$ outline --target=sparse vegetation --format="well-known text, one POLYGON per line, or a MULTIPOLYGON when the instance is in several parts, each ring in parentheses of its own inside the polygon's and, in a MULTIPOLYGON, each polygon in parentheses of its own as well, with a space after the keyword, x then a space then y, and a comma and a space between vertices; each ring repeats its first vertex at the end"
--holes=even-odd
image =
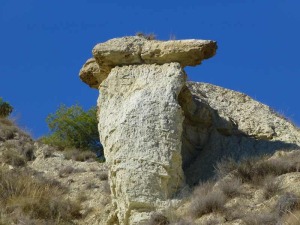
MULTIPOLYGON (((94 210, 88 207, 81 208, 81 203, 87 200, 87 195, 91 194, 92 190, 84 189, 84 186, 80 186, 75 173, 86 173, 85 166, 89 168, 88 164, 82 163, 75 163, 71 165, 69 161, 65 160, 61 153, 57 152, 57 148, 33 141, 30 136, 17 127, 12 121, 6 118, 0 118, 0 224, 29 224, 33 225, 48 224, 59 225, 74 224, 78 221, 84 220, 86 216, 94 210), (39 160, 29 164, 28 161, 37 159, 39 160), (46 161, 51 163, 43 168, 43 166, 46 161), (70 190, 63 185, 69 185, 70 190), (56 165, 54 170, 51 165, 56 165)), ((90 189, 95 188, 99 188, 99 196, 108 202, 110 201, 110 189, 107 180, 107 174, 102 166, 91 162, 96 173, 88 173, 79 180, 82 180, 86 178, 90 189), (97 177, 97 171, 101 172, 101 176, 102 182, 89 180, 89 178, 97 177)), ((73 159, 84 161, 96 158, 96 154, 91 151, 83 151, 76 149, 76 154, 70 154, 73 159)))
POLYGON ((70 107, 66 107, 65 105, 61 105, 55 113, 51 114, 47 117, 46 121, 52 133, 52 134, 41 139, 42 142, 50 145, 58 147, 62 150, 69 148, 74 148, 82 150, 90 150, 96 152, 102 150, 102 146, 100 142, 97 124, 98 124, 96 114, 97 109, 94 107, 86 111, 79 105, 75 105, 70 107))
MULTIPOLYGON (((292 193, 285 193, 279 176, 289 173, 299 172, 300 152, 296 150, 291 152, 278 151, 274 157, 266 156, 244 159, 238 162, 228 158, 220 161, 215 167, 215 177, 211 180, 199 184, 189 196, 189 211, 180 219, 192 218, 197 219, 206 218, 200 224, 219 224, 220 222, 217 218, 207 219, 206 215, 211 214, 220 216, 227 221, 233 221, 237 220, 242 221, 246 224, 256 225, 267 224, 265 225, 283 224, 283 221, 289 221, 289 223, 284 223, 294 225, 299 224, 300 218, 300 197, 292 193), (268 207, 263 210, 255 213, 246 210, 242 206, 245 198, 247 203, 252 198, 256 198, 255 200, 257 205, 264 205, 268 207)), ((167 215, 164 215, 169 219, 167 215)))
POLYGON ((80 168, 75 168, 69 165, 69 166, 62 167, 58 172, 59 177, 63 178, 64 177, 68 177, 70 174, 75 173, 79 173, 86 172, 84 169, 80 168))
POLYGON ((232 179, 227 180, 220 183, 219 186, 221 190, 227 197, 232 198, 240 195, 241 193, 241 187, 242 183, 241 180, 240 180, 236 178, 232 178, 232 179))
POLYGON ((281 183, 278 181, 276 181, 274 176, 268 176, 264 179, 263 184, 264 198, 267 199, 269 199, 280 192, 282 190, 281 183))
POLYGON ((137 31, 136 36, 142 37, 148 40, 155 40, 156 39, 156 35, 153 33, 146 34, 142 32, 138 32, 137 31))
POLYGON ((0 118, 4 118, 9 116, 12 112, 13 111, 13 107, 7 102, 3 101, 3 100, 0 96, 0 118))
POLYGON ((80 203, 68 200, 63 197, 64 190, 59 186, 54 186, 49 182, 45 182, 45 180, 40 180, 36 177, 33 177, 31 172, 26 170, 24 171, 8 170, 1 167, 0 170, 0 196, 1 194, 0 202, 1 214, 5 213, 10 215, 11 222, 15 223, 19 223, 20 218, 25 221, 31 221, 31 224, 71 224, 72 220, 82 217, 80 212, 81 208, 80 203))
POLYGON ((81 151, 78 149, 68 149, 64 151, 64 155, 66 159, 71 159, 75 161, 80 161, 82 162, 90 160, 95 160, 96 158, 96 154, 94 152, 88 151, 81 151))
POLYGON ((278 215, 282 216, 288 213, 290 213, 294 211, 295 210, 299 210, 300 208, 300 200, 299 196, 294 195, 296 194, 290 193, 284 193, 279 199, 276 206, 276 210, 278 215))
POLYGON ((198 186, 194 191, 192 197, 193 195, 192 201, 190 205, 190 212, 192 217, 197 218, 202 216, 202 215, 214 212, 222 212, 224 209, 224 205, 226 201, 226 196, 221 192, 212 190, 213 183, 203 183, 198 186))
POLYGON ((26 159, 24 156, 20 155, 20 153, 15 150, 5 150, 7 151, 3 151, 1 158, 1 162, 2 161, 7 164, 17 167, 21 167, 26 165, 27 160, 26 159))
POLYGON ((152 214, 149 223, 148 221, 148 225, 169 225, 170 223, 167 217, 166 217, 160 213, 156 213, 152 214))
POLYGON ((244 217, 243 220, 247 225, 273 225, 278 224, 278 223, 280 220, 278 216, 274 213, 256 213, 254 214, 249 214, 244 217))

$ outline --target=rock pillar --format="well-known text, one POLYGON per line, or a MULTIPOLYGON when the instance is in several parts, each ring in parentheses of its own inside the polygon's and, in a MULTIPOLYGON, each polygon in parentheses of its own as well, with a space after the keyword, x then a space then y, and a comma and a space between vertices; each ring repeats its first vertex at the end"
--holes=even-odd
POLYGON ((198 65, 202 60, 215 55, 216 43, 211 41, 192 40, 163 42, 159 41, 149 41, 140 37, 124 37, 126 38, 115 39, 96 45, 93 50, 94 58, 87 61, 80 73, 81 79, 92 87, 98 87, 100 91, 98 102, 99 110, 98 114, 100 139, 103 145, 109 169, 109 177, 116 216, 115 224, 125 225, 139 225, 146 224, 153 211, 162 209, 167 206, 169 201, 185 182, 182 167, 181 147, 182 127, 184 116, 183 112, 178 102, 179 93, 185 85, 186 75, 182 68, 187 65, 198 65))

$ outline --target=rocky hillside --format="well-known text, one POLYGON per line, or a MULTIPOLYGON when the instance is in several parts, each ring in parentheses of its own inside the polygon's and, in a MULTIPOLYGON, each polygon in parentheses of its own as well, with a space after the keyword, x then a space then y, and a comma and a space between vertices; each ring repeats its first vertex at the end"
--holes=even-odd
POLYGON ((110 211, 110 189, 107 180, 107 169, 105 164, 92 160, 81 162, 76 160, 76 158, 67 159, 71 152, 62 152, 58 151, 54 148, 32 140, 30 136, 19 128, 11 121, 7 119, 0 119, 0 193, 1 197, 0 204, 0 225, 17 224, 35 225, 48 224, 104 224, 104 219, 110 211))
MULTIPOLYGON (((33 141, 30 136, 16 126, 10 120, 0 119, 0 149, 1 171, 0 176, 1 210, 0 224, 37 224, 105 224, 109 221, 115 221, 113 207, 110 196, 110 188, 107 181, 107 171, 106 164, 91 160, 87 162, 79 162, 74 159, 66 159, 66 154, 46 145, 33 141)), ((300 194, 299 190, 300 180, 300 151, 296 150, 278 151, 271 156, 264 156, 244 159, 237 163, 231 159, 225 159, 215 164, 215 175, 207 181, 193 186, 186 186, 173 196, 173 202, 164 209, 153 213, 146 224, 151 225, 168 224, 179 225, 238 224, 242 225, 263 224, 280 224, 295 225, 300 223, 300 194)))
POLYGON ((80 72, 80 78, 91 87, 99 89, 98 108, 99 132, 107 163, 100 163, 95 158, 82 154, 78 148, 63 152, 34 140, 11 121, 0 117, 0 224, 64 224, 119 225, 211 225, 215 224, 238 225, 293 225, 300 224, 300 130, 289 121, 267 106, 244 94, 206 83, 187 82, 187 75, 184 70, 184 66, 196 66, 216 53, 217 45, 214 41, 202 40, 162 41, 148 40, 142 36, 113 39, 95 46, 93 50, 93 57, 84 64, 80 72))

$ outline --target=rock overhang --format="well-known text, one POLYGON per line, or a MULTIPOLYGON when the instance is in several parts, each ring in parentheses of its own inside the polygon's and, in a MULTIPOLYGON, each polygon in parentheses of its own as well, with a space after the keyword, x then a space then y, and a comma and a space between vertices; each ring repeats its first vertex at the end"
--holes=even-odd
POLYGON ((217 44, 215 41, 190 39, 186 40, 171 40, 167 41, 151 40, 147 40, 146 38, 137 36, 127 36, 129 37, 116 38, 106 41, 107 42, 97 44, 92 51, 94 58, 88 59, 81 69, 79 74, 81 80, 93 88, 98 88, 104 79, 106 79, 112 68, 117 66, 147 64, 162 64, 174 62, 178 62, 183 69, 186 66, 195 66, 201 64, 202 61, 215 55, 217 48, 217 44))

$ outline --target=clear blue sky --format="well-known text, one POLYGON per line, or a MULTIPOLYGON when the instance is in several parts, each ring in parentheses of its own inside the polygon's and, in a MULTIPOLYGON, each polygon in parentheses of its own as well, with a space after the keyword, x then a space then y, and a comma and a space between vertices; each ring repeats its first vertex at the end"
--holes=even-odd
POLYGON ((95 44, 116 37, 135 34, 137 31, 154 32, 158 39, 168 40, 171 35, 175 35, 178 40, 192 38, 217 40, 219 48, 216 56, 206 61, 200 66, 186 69, 190 80, 207 82, 243 92, 283 113, 300 126, 300 106, 299 102, 300 66, 299 58, 300 48, 300 0, 193 0, 189 1, 167 0, 142 1, 138 0, 88 0, 84 1, 56 0, 49 1, 41 0, 0 0, 0 95, 15 107, 14 116, 18 118, 18 123, 27 129, 36 137, 46 134, 48 130, 45 119, 48 114, 54 112, 62 102, 69 106, 78 102, 87 109, 96 104, 98 93, 96 89, 91 89, 78 79, 78 73, 82 65, 91 55, 91 51, 95 44))

